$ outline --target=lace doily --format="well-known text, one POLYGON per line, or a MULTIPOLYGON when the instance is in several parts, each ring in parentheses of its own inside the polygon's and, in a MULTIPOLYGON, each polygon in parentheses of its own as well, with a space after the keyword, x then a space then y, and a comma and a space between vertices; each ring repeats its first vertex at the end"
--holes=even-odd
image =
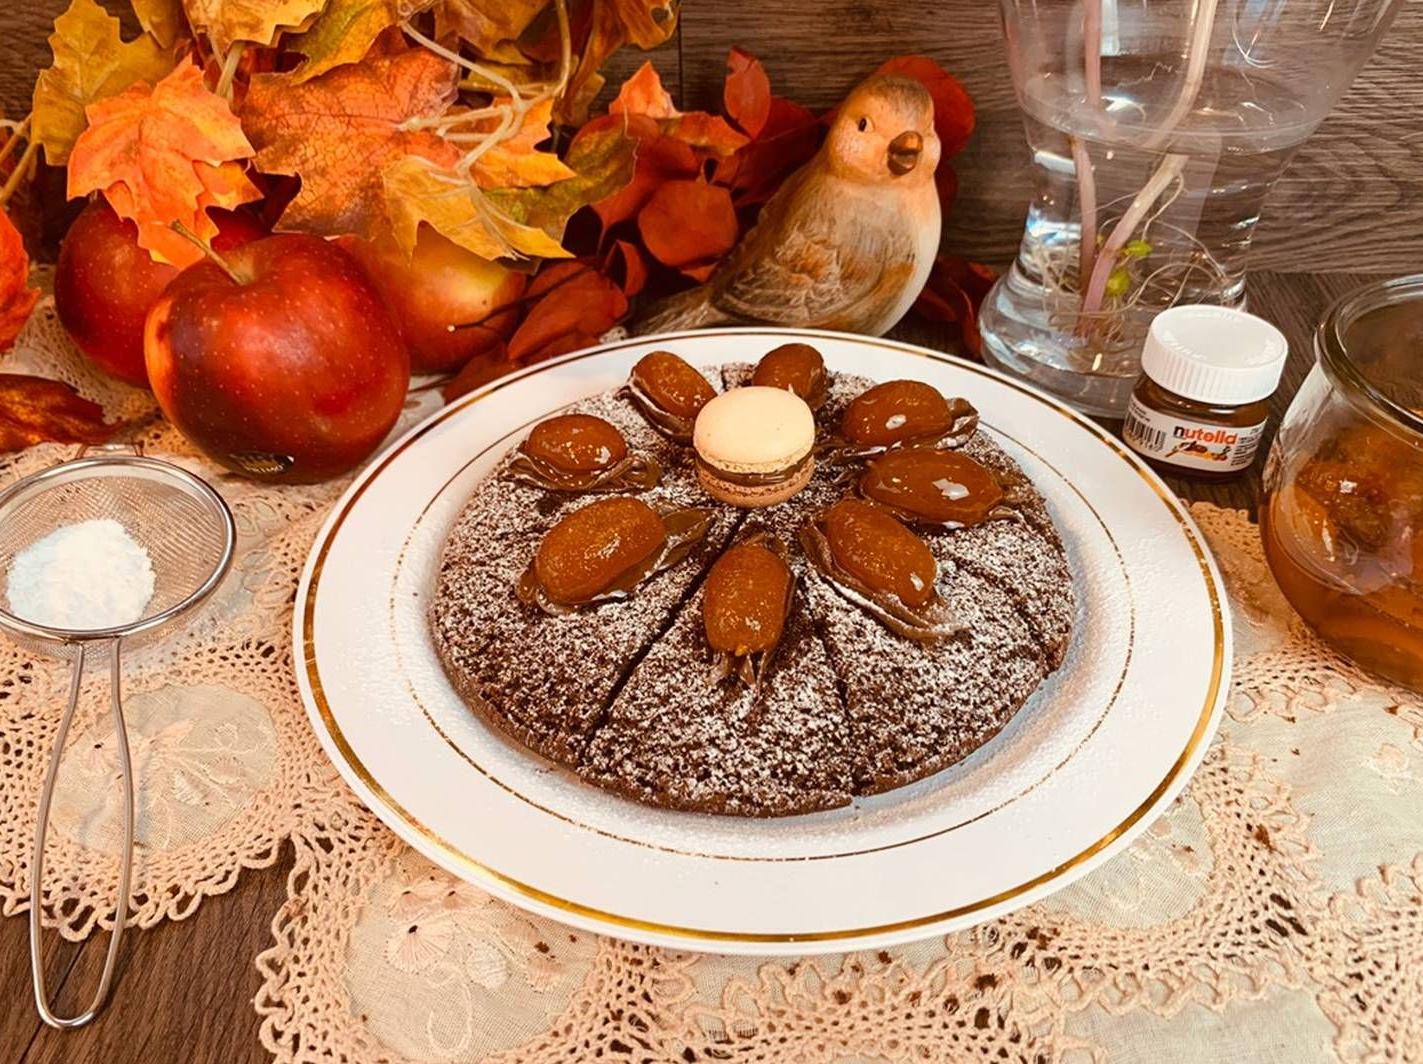
MULTIPOLYGON (((196 624, 132 657, 125 686, 142 785, 133 923, 188 916, 205 896, 231 888, 242 868, 272 864, 284 839, 296 849, 286 902, 273 920, 274 945, 259 957, 261 1040, 280 1062, 712 1062, 1213 1060, 1218 1058, 1377 1061, 1423 1060, 1423 707, 1413 695, 1383 687, 1324 648, 1286 606, 1262 561, 1256 528, 1240 513, 1195 506, 1230 587, 1237 643, 1234 690, 1218 740, 1184 795, 1126 853, 1046 901, 968 932, 889 951, 792 961, 678 954, 581 933, 510 907, 435 868, 389 833, 340 783, 306 724, 294 681, 289 615, 300 566, 339 485, 275 489, 220 475, 152 416, 151 399, 87 374, 73 357, 47 303, 42 305, 5 368, 63 377, 120 416, 146 425, 145 446, 211 477, 239 515, 239 555, 234 574, 196 624)), ((69 750, 51 840, 45 919, 79 939, 103 923, 115 877, 112 744, 96 675, 69 750)), ((63 666, 29 657, 0 640, 0 906, 7 915, 24 910, 33 810, 64 688, 63 666)), ((69 456, 69 448, 43 447, 0 460, 0 484, 69 456)))
MULTIPOLYGON (((140 781, 131 923, 143 927, 189 915, 204 897, 230 890, 242 869, 271 866, 291 832, 296 811, 339 786, 306 723, 295 684, 289 616, 296 580, 311 542, 342 484, 273 488, 224 474, 202 458, 158 416, 151 395, 101 376, 77 356, 46 297, 3 362, 6 372, 33 373, 64 380, 104 407, 110 419, 133 423, 142 448, 200 473, 214 483, 235 511, 239 548, 231 575, 192 623, 125 655, 124 693, 136 774, 140 781)), ((44 885, 44 920, 70 940, 111 924, 121 817, 119 779, 104 669, 90 667, 56 794, 44 885)), ((31 843, 37 803, 67 685, 68 664, 31 656, 0 637, 0 911, 9 916, 27 909, 31 843)), ((0 457, 0 485, 73 457, 74 447, 46 445, 0 457)))

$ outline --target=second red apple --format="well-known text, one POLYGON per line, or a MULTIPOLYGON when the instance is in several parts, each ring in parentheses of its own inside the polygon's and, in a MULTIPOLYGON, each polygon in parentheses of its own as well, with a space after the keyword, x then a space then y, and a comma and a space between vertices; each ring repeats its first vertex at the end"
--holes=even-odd
MULTIPOLYGON (((148 384, 143 347, 144 320, 161 292, 179 273, 176 267, 155 261, 138 243, 135 223, 119 217, 103 199, 95 199, 77 216, 62 242, 54 279, 55 306, 58 317, 75 344, 94 363, 113 376, 142 388, 148 384)), ((266 235, 266 228, 250 213, 216 210, 211 213, 220 230, 212 245, 221 253, 266 235)))
POLYGON ((494 354, 499 344, 510 336, 518 323, 518 301, 525 290, 526 276, 478 256, 427 227, 421 228, 413 255, 408 257, 391 239, 374 242, 345 237, 339 242, 358 259, 381 292, 401 329, 411 352, 412 371, 417 374, 446 374, 457 370, 476 357, 494 354))

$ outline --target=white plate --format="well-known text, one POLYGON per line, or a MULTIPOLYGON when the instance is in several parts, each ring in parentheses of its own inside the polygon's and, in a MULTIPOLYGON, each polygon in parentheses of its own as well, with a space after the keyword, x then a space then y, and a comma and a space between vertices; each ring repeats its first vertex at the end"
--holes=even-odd
POLYGON ((1218 574, 1203 539, 1182 504, 1116 440, 1059 403, 981 367, 908 345, 848 335, 757 329, 704 332, 623 342, 568 356, 495 382, 440 411, 387 450, 347 491, 316 540, 301 583, 295 613, 295 644, 305 650, 298 678, 311 721, 329 755, 352 788, 397 834, 441 866, 516 904, 585 929, 678 948, 769 954, 877 947, 961 928, 1030 903, 1108 859, 1148 825, 1183 787, 1206 749, 1227 690, 1232 641, 1218 574), (646 351, 668 347, 697 365, 754 359, 791 336, 814 342, 831 368, 885 380, 913 376, 975 403, 989 432, 1021 463, 1047 498, 1068 549, 1080 602, 1067 661, 994 741, 963 763, 917 784, 825 814, 762 821, 658 811, 603 793, 507 742, 468 711, 445 678, 426 632, 425 613, 442 540, 476 484, 530 424, 571 402, 619 384, 646 351))

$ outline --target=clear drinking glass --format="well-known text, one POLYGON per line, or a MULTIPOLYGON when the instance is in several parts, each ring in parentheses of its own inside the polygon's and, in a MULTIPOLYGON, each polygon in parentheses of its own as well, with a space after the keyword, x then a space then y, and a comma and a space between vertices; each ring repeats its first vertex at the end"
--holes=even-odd
POLYGON ((1140 347, 1151 317, 1176 302, 1243 305, 1246 253, 1266 195, 1294 152, 1337 102, 1396 14, 1402 0, 1000 0, 1009 58, 1032 156, 1035 190, 1017 260, 985 301, 981 320, 986 360, 1049 390, 1090 413, 1120 417, 1139 371, 1140 347))
POLYGON ((1370 285, 1334 304, 1316 334, 1316 364, 1285 416, 1267 463, 1261 525, 1266 557, 1285 596, 1326 641, 1364 667, 1423 692, 1423 372, 1423 274, 1370 285))

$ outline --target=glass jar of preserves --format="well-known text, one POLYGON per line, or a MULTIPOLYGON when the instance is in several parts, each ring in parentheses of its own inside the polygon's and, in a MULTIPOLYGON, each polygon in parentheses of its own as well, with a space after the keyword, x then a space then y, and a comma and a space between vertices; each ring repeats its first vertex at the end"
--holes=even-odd
POLYGON ((1267 463, 1261 523, 1265 555, 1285 596, 1326 642, 1364 667, 1416 690, 1423 690, 1423 274, 1370 285, 1343 298, 1329 310, 1315 335, 1316 364, 1286 414, 1267 463))

